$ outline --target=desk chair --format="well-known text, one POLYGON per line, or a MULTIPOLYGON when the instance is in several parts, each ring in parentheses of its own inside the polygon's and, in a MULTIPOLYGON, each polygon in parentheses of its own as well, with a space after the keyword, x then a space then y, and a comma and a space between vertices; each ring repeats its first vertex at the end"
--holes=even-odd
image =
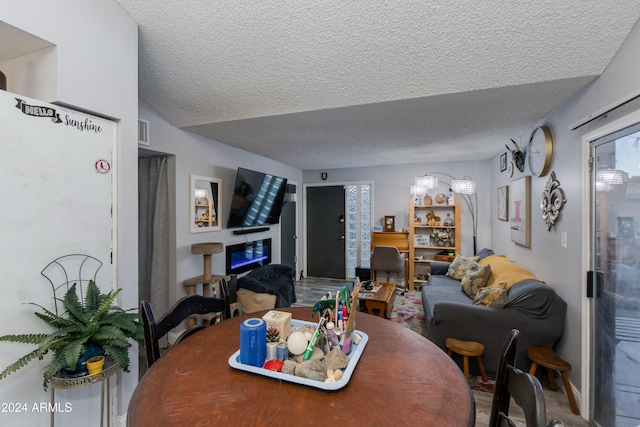
POLYGON ((371 256, 370 261, 373 282, 377 281, 377 272, 382 271, 386 272, 386 283, 390 283, 391 272, 404 278, 405 272, 405 255, 400 253, 396 246, 376 246, 371 256))
MULTIPOLYGON (((140 313, 143 324, 145 339, 145 345, 147 357, 147 362, 149 369, 160 357, 160 350, 158 341, 170 331, 176 327, 184 320, 191 315, 196 314, 202 314, 218 312, 223 312, 228 319, 230 316, 230 307, 227 293, 225 298, 212 298, 199 295, 189 295, 179 300, 156 322, 150 302, 146 300, 141 301, 140 306, 140 313)), ((173 345, 180 343, 184 339, 205 328, 203 325, 196 325, 184 331, 176 340, 173 345)))
POLYGON ((520 330, 513 329, 507 338, 500 358, 490 416, 489 427, 515 427, 516 425, 508 416, 511 397, 513 397, 515 402, 524 412, 527 427, 557 427, 564 426, 563 422, 555 419, 546 424, 546 410, 542 386, 536 377, 522 371, 514 366, 520 330))

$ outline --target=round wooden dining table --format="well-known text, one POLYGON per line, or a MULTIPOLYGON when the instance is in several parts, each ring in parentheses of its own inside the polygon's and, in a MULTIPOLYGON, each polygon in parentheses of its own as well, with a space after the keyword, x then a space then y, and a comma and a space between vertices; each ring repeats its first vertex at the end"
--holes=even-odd
MULTIPOLYGON (((169 350, 146 372, 133 393, 127 412, 127 426, 132 427, 185 426, 283 426, 288 425, 349 426, 353 425, 454 426, 473 426, 475 422, 475 406, 472 392, 461 370, 442 350, 422 336, 394 322, 360 312, 356 313, 356 330, 366 333, 368 340, 349 381, 344 387, 334 391, 329 391, 232 368, 227 361, 239 349, 240 323, 250 317, 261 318, 265 311, 229 319, 196 333, 169 350)), ((294 320, 312 321, 311 307, 278 308, 277 310, 291 312, 294 320)))

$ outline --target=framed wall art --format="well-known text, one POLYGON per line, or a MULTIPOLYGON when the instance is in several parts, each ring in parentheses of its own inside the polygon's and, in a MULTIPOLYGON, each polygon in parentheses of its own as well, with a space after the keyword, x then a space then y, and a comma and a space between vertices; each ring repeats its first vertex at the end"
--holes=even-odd
POLYGON ((190 175, 190 195, 189 199, 190 207, 190 214, 189 218, 190 226, 190 232, 195 233, 222 230, 221 205, 221 194, 222 180, 220 179, 194 175, 190 175))
POLYGON ((506 221, 508 220, 508 213, 509 211, 508 206, 509 199, 508 201, 509 186, 498 187, 497 199, 498 201, 497 210, 499 220, 506 221))
POLYGON ((525 247, 530 247, 530 223, 531 219, 530 210, 530 176, 527 176, 511 181, 508 208, 508 213, 510 224, 511 241, 519 245, 525 247))
POLYGON ((507 168, 507 154, 505 151, 500 157, 500 172, 504 172, 507 168))

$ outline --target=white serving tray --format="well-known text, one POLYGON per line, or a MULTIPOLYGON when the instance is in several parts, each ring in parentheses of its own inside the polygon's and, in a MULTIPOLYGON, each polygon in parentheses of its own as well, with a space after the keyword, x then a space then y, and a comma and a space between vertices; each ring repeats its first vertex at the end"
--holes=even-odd
MULTIPOLYGON (((240 363, 240 350, 236 351, 228 360, 229 365, 233 368, 289 382, 300 384, 325 390, 338 390, 345 386, 349 381, 361 356, 368 341, 368 335, 357 329, 353 332, 358 334, 361 338, 359 344, 352 343, 351 353, 348 356, 350 360, 347 366, 343 371, 343 375, 341 379, 335 382, 329 383, 322 382, 266 369, 250 365, 240 363)), ((316 323, 297 320, 293 319, 291 324, 297 328, 303 325, 312 325, 315 329, 316 323)))

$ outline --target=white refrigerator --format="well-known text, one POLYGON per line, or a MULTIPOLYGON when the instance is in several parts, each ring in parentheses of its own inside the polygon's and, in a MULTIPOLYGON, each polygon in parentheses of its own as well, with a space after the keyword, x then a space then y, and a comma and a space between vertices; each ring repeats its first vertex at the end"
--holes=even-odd
MULTIPOLYGON (((33 314, 37 307, 25 303, 36 303, 51 310, 54 306, 53 288, 82 275, 82 279, 95 277, 98 285, 104 292, 114 288, 115 250, 114 191, 117 177, 114 151, 117 133, 116 122, 0 90, 0 335, 48 332, 48 326, 33 314), (43 271, 52 261, 69 254, 87 254, 100 261, 80 265, 73 257, 65 266, 54 263, 43 271)), ((0 414, 0 425, 48 425, 52 407, 46 408, 41 403, 49 403, 50 394, 42 389, 42 371, 45 361, 35 361, 0 381, 0 402, 13 402, 13 406, 0 414)), ((54 406, 56 425, 86 425, 87 419, 97 423, 100 409, 100 385, 74 390, 55 391, 58 407, 54 406)), ((1 342, 0 347, 0 371, 31 350, 33 346, 1 342)))

